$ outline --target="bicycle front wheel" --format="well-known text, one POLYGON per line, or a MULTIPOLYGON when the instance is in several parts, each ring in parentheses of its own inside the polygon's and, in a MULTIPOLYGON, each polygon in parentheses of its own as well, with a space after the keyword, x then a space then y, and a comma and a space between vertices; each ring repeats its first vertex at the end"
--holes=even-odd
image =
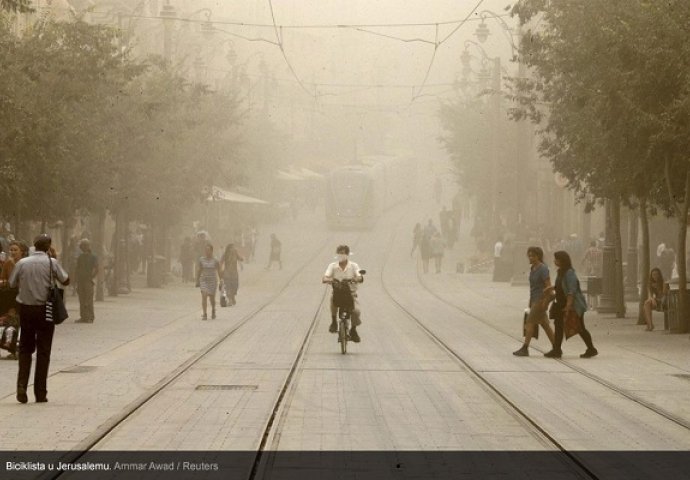
POLYGON ((340 322, 339 329, 339 340, 341 347, 341 353, 346 355, 347 351, 347 344, 348 340, 347 335, 347 322, 343 320, 340 322))

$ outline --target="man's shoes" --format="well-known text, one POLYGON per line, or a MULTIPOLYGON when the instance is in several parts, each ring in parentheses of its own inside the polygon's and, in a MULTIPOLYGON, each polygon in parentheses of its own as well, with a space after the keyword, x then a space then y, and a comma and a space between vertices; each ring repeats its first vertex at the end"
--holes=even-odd
POLYGON ((329 332, 332 333, 337 333, 338 329, 337 323, 334 318, 329 327, 329 332))
POLYGON ((357 332, 355 327, 353 327, 350 329, 349 336, 350 341, 352 341, 356 343, 359 343, 361 340, 357 332))
POLYGON ((36 403, 47 403, 48 401, 47 397, 44 397, 40 398, 36 398, 36 403))
POLYGON ((93 320, 77 319, 79 320, 75 320, 75 323, 93 323, 93 320))
POLYGON ((17 401, 21 403, 27 403, 28 399, 25 387, 19 387, 18 385, 17 389, 16 396, 17 401))
POLYGON ((212 311, 212 315, 211 317, 212 319, 216 319, 216 314, 215 310, 212 311))
POLYGON ((514 352, 513 351, 513 355, 518 356, 529 356, 529 354, 528 347, 524 346, 520 348, 520 349, 514 352))
POLYGON ((552 349, 552 350, 544 354, 544 357, 551 358, 561 358, 562 354, 562 352, 563 351, 559 350, 552 349))
POLYGON ((203 314, 201 320, 207 320, 207 315, 205 314, 203 314))
POLYGON ((595 356, 599 353, 598 352, 596 348, 588 348, 585 353, 581 354, 580 357, 583 358, 590 358, 595 356))

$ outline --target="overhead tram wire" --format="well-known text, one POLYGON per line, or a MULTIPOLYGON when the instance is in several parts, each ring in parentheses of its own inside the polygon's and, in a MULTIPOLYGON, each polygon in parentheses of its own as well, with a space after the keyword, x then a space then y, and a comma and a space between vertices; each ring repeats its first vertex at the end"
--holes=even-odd
POLYGON ((277 42, 267 39, 259 37, 251 38, 253 37, 248 37, 226 30, 218 28, 214 26, 213 31, 221 32, 231 36, 243 39, 250 42, 263 42, 271 44, 271 45, 280 46, 277 42))
POLYGON ((379 36, 391 39, 409 43, 416 42, 428 43, 434 45, 436 44, 431 41, 425 39, 419 38, 407 39, 400 37, 385 34, 365 29, 366 28, 355 27, 354 30, 372 35, 379 36))
MULTIPOLYGON (((281 29, 339 29, 348 28, 352 29, 365 28, 392 28, 415 27, 427 27, 458 24, 461 24, 467 21, 481 21, 481 18, 470 18, 463 20, 440 21, 431 23, 409 23, 375 24, 316 24, 294 25, 277 25, 281 29)), ((210 21, 197 19, 177 18, 170 19, 159 16, 147 15, 142 15, 122 14, 122 17, 129 18, 160 20, 164 19, 179 22, 205 24, 222 25, 242 27, 265 28, 275 29, 275 25, 224 20, 216 20, 210 21)), ((443 43, 462 25, 459 25, 453 32, 440 42, 443 43)), ((98 11, 93 11, 90 13, 101 14, 105 14, 110 12, 98 11)), ((504 14, 497 17, 509 17, 511 14, 504 14)))
POLYGON ((438 25, 436 25, 436 31, 434 45, 434 50, 424 78, 417 93, 413 93, 413 97, 410 103, 413 103, 420 94, 425 87, 426 83, 428 79, 437 54, 439 45, 438 40, 438 25))
MULTIPOLYGON (((318 28, 325 29, 334 28, 341 29, 346 28, 353 29, 360 32, 408 43, 415 42, 434 44, 434 50, 423 81, 415 94, 413 86, 413 97, 410 103, 413 103, 427 86, 427 82, 437 54, 438 48, 459 30, 466 22, 480 19, 470 19, 471 15, 477 10, 484 0, 480 0, 463 20, 442 21, 434 23, 409 23, 387 24, 318 24, 296 25, 277 25, 272 0, 268 0, 272 18, 272 24, 266 24, 224 21, 202 21, 194 19, 176 18, 172 20, 189 23, 211 24, 215 30, 239 38, 252 42, 263 42, 278 46, 285 61, 294 79, 305 93, 312 98, 317 98, 319 93, 310 91, 305 85, 309 82, 303 82, 297 74, 285 53, 282 34, 282 29, 307 29, 318 28), (436 33, 434 42, 419 38, 408 39, 366 30, 366 28, 386 28, 417 27, 421 26, 434 26, 436 33), (267 28, 273 28, 278 42, 259 37, 254 38, 245 36, 216 27, 215 25, 222 25, 267 28), (439 41, 438 36, 439 26, 455 24, 459 24, 445 37, 439 41)), ((135 15, 123 15, 124 17, 160 20, 164 17, 157 16, 135 15)))
POLYGON ((429 65, 425 76, 421 86, 417 92, 410 101, 410 106, 417 99, 425 87, 427 81, 437 53, 438 47, 444 43, 464 25, 481 5, 484 0, 479 0, 475 6, 453 31, 442 40, 439 43, 438 38, 438 30, 439 24, 435 24, 436 28, 436 40, 434 46, 434 51, 429 65))
POLYGON ((295 71, 288 58, 285 52, 283 43, 282 32, 282 26, 280 31, 275 20, 274 8, 273 10, 272 0, 268 0, 269 5, 273 24, 276 37, 278 41, 278 46, 285 61, 287 65, 293 76, 304 92, 309 96, 315 99, 317 98, 316 92, 312 92, 308 89, 306 87, 295 71))
MULTIPOLYGON (((477 4, 475 6, 460 24, 449 34, 439 43, 443 44, 462 27, 466 22, 470 20, 470 18, 481 5, 484 1, 485 0, 479 0, 477 4)), ((480 19, 474 19, 477 20, 482 20, 480 19)))

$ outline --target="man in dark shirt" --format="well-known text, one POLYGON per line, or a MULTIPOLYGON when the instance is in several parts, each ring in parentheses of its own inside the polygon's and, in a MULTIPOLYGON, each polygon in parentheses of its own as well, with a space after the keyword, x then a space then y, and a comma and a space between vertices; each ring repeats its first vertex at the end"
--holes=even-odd
POLYGON ((282 244, 275 234, 271 234, 270 239, 271 237, 269 260, 269 262, 266 268, 266 271, 270 269, 274 261, 278 262, 279 268, 282 271, 282 263, 281 256, 282 244))
POLYGON ((79 297, 80 307, 80 318, 74 323, 93 323, 95 318, 94 309, 94 280, 98 271, 98 261, 96 256, 92 253, 89 240, 85 238, 79 242, 79 246, 81 253, 77 260, 76 272, 77 292, 79 297))

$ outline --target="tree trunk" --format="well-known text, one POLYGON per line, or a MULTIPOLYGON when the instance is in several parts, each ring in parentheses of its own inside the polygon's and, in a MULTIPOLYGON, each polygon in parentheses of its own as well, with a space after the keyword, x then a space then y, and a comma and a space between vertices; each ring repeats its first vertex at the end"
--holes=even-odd
MULTIPOLYGON (((686 165, 685 172, 685 179, 684 190, 679 193, 673 191, 671 180, 671 168, 669 156, 666 156, 664 165, 665 171, 665 177, 669 199, 678 220, 678 241, 676 257, 676 264, 679 277, 679 286, 677 312, 679 323, 679 332, 686 332, 688 329, 688 320, 686 316, 687 306, 686 289, 686 282, 687 280, 685 258, 686 260, 686 252, 685 243, 687 235, 687 221, 688 211, 690 204, 690 169, 686 165), (683 202, 678 202, 676 198, 682 198, 683 202)), ((674 175, 678 175, 677 171, 674 175)))
POLYGON ((120 208, 115 214, 115 229, 111 245, 111 253, 113 256, 113 268, 111 286, 109 293, 110 296, 117 296, 118 294, 120 279, 122 273, 121 270, 121 258, 122 254, 120 246, 119 247, 122 226, 122 222, 120 208))
POLYGON ((614 297, 616 313, 616 318, 625 318, 624 286, 622 246, 620 209, 621 209, 620 199, 617 196, 611 203, 611 209, 614 232, 615 262, 615 277, 614 297))
MULTIPOLYGON (((688 319, 686 315, 687 309, 686 286, 687 276, 685 258, 686 260, 686 248, 687 224, 688 202, 684 200, 681 210, 683 214, 678 220, 678 249, 676 257, 676 263, 679 279, 679 291, 678 312, 680 328, 680 332, 688 332, 688 319)), ((687 175, 690 177, 690 173, 687 175)))
POLYGON ((642 254, 640 260, 641 282, 637 325, 646 325, 643 309, 644 303, 648 297, 649 285, 649 273, 651 268, 650 249, 649 222, 647 211, 647 205, 646 198, 640 198, 640 209, 639 213, 641 234, 642 234, 642 254))
MULTIPOLYGON (((61 241, 61 250, 59 259, 63 267, 76 269, 76 264, 72 265, 71 261, 72 259, 71 257, 73 253, 68 250, 69 246, 70 234, 75 222, 73 217, 69 217, 68 219, 64 220, 62 224, 61 241)), ((68 274, 73 275, 77 272, 72 271, 68 271, 68 274)))
POLYGON ((93 250, 98 258, 98 272, 96 280, 96 284, 95 301, 104 301, 104 269, 106 261, 105 234, 105 210, 99 210, 95 214, 95 224, 91 223, 90 227, 93 233, 93 250))
POLYGON ((680 327, 680 332, 687 332, 689 323, 687 316, 688 308, 686 294, 687 287, 686 254, 687 221, 690 204, 690 168, 686 172, 684 199, 682 203, 678 205, 679 210, 678 223, 678 249, 676 257, 676 262, 679 279, 679 294, 678 311, 680 327))
POLYGON ((639 300, 638 279, 638 266, 639 262, 638 257, 639 250, 638 246, 639 228, 639 224, 638 217, 634 209, 628 209, 628 245, 626 257, 627 263, 625 274, 625 300, 633 302, 639 300))

